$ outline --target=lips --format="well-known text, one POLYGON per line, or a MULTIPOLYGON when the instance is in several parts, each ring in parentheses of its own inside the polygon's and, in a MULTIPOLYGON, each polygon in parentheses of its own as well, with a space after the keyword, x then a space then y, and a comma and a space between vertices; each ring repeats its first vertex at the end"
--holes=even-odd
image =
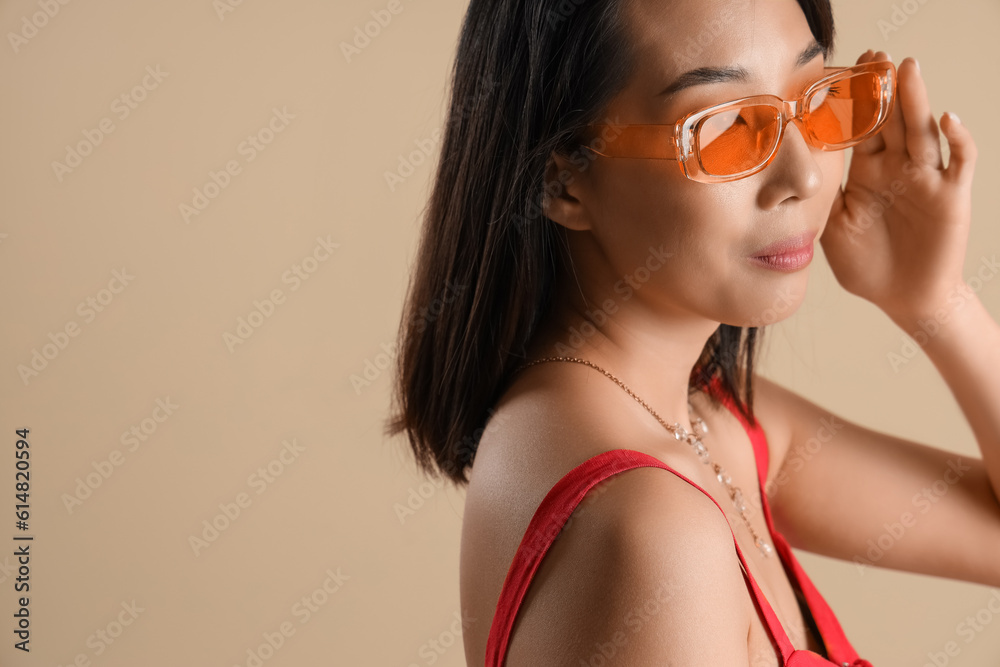
POLYGON ((802 250, 811 244, 815 237, 817 232, 813 230, 803 232, 794 236, 783 239, 773 243, 763 248, 750 256, 757 258, 770 258, 793 253, 802 250))
POLYGON ((767 246, 749 258, 749 262, 760 267, 776 271, 789 273, 801 270, 811 262, 813 255, 813 241, 816 235, 817 231, 808 231, 778 241, 767 246))

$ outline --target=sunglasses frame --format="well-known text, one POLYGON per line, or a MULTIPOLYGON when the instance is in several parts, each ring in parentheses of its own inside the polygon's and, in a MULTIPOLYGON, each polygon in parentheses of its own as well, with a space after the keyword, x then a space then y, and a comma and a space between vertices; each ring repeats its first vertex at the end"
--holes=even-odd
POLYGON ((891 61, 876 61, 848 67, 824 67, 826 74, 814 82, 796 99, 784 100, 774 95, 755 95, 702 108, 687 114, 672 124, 594 124, 586 126, 588 130, 599 131, 609 130, 614 138, 604 142, 603 150, 599 151, 585 143, 582 147, 602 157, 673 160, 678 161, 682 173, 691 180, 707 183, 727 182, 748 177, 764 169, 774 158, 781 145, 786 125, 791 122, 796 122, 805 140, 814 147, 827 151, 842 150, 862 142, 879 132, 892 111, 896 96, 896 68, 891 61), (778 111, 779 122, 774 144, 764 160, 752 168, 731 175, 715 175, 705 170, 695 144, 696 133, 702 120, 714 113, 758 105, 773 107, 778 111), (833 81, 863 73, 873 73, 877 76, 880 89, 878 118, 872 127, 862 135, 845 142, 831 144, 819 140, 805 122, 804 115, 810 104, 812 97, 833 81))

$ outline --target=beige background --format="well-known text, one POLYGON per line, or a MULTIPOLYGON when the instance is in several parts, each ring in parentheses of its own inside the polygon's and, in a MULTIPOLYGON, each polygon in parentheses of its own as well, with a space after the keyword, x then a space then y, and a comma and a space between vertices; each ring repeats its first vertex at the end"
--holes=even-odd
MULTIPOLYGON (((445 108, 445 87, 466 2, 402 0, 402 10, 349 63, 340 49, 388 1, 180 2, 73 2, 40 14, 45 0, 0 2, 0 79, 3 83, 0 272, 4 338, 0 356, 0 485, 3 555, 13 552, 15 428, 31 428, 31 654, 13 650, 14 556, 0 556, 0 665, 245 665, 269 634, 295 628, 264 665, 462 666, 457 574, 463 495, 418 477, 403 444, 380 436, 388 399, 393 341, 445 108), (276 289, 280 302, 232 352, 224 338, 276 289), (180 212, 229 162, 233 173, 188 223, 180 212), (384 177, 422 143, 432 155, 391 191, 384 177), (53 168, 79 142, 98 144, 67 173, 53 168), (17 367, 30 366, 34 350, 50 356, 44 369, 23 381, 17 367), (195 553, 190 540, 214 520, 223 529, 195 553), (244 140, 257 133, 267 142, 251 161, 244 140), (42 349, 74 323, 76 335, 42 349), (283 280, 299 264, 308 280, 283 280), (124 288, 112 278, 122 270, 133 277, 124 288), (175 404, 170 416, 157 409, 157 400, 175 404), (86 299, 103 300, 100 313, 87 308, 86 299), (145 440, 121 439, 134 426, 145 440), (370 385, 351 385, 368 368, 370 385), (317 252, 318 237, 338 247, 317 252), (317 600, 306 618, 301 598, 317 600)), ((950 393, 923 355, 894 373, 885 356, 902 345, 902 334, 877 309, 841 291, 820 255, 812 266, 811 293, 800 311, 771 330, 765 373, 835 412, 869 426, 967 454, 976 445, 950 393)), ((878 21, 892 21, 893 2, 836 2, 839 64, 849 65, 866 47, 889 49, 897 63, 909 54, 920 58, 936 114, 953 109, 973 129, 980 151, 967 271, 1000 248, 998 93, 998 0, 897 2, 899 29, 883 36, 878 21)), ((966 645, 955 626, 985 606, 992 588, 871 569, 801 553, 802 562, 833 606, 858 650, 879 667, 919 665, 956 638, 963 650, 947 664, 965 667, 996 665, 1000 654, 1000 617, 966 645)), ((1000 319, 999 278, 983 287, 980 299, 1000 319)))

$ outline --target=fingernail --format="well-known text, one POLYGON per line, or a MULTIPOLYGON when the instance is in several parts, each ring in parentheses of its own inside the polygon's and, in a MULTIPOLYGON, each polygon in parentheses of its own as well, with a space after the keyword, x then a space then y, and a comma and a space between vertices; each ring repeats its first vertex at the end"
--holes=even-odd
POLYGON ((892 56, 888 53, 886 53, 886 60, 891 61, 889 62, 894 62, 892 56))
POLYGON ((913 61, 918 71, 918 73, 921 71, 919 62, 915 57, 913 61))
POLYGON ((953 123, 957 124, 961 124, 961 121, 959 117, 955 113, 951 112, 947 112, 947 114, 950 118, 953 123))

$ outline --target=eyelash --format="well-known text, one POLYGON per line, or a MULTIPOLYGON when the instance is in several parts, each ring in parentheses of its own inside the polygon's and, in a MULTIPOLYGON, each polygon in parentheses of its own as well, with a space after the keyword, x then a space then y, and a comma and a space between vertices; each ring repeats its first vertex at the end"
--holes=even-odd
MULTIPOLYGON (((827 87, 827 97, 832 96, 836 96, 840 94, 842 89, 842 81, 827 87)), ((741 115, 740 120, 743 120, 741 115)))
POLYGON ((841 91, 841 84, 839 83, 827 87, 827 95, 838 95, 841 91))

